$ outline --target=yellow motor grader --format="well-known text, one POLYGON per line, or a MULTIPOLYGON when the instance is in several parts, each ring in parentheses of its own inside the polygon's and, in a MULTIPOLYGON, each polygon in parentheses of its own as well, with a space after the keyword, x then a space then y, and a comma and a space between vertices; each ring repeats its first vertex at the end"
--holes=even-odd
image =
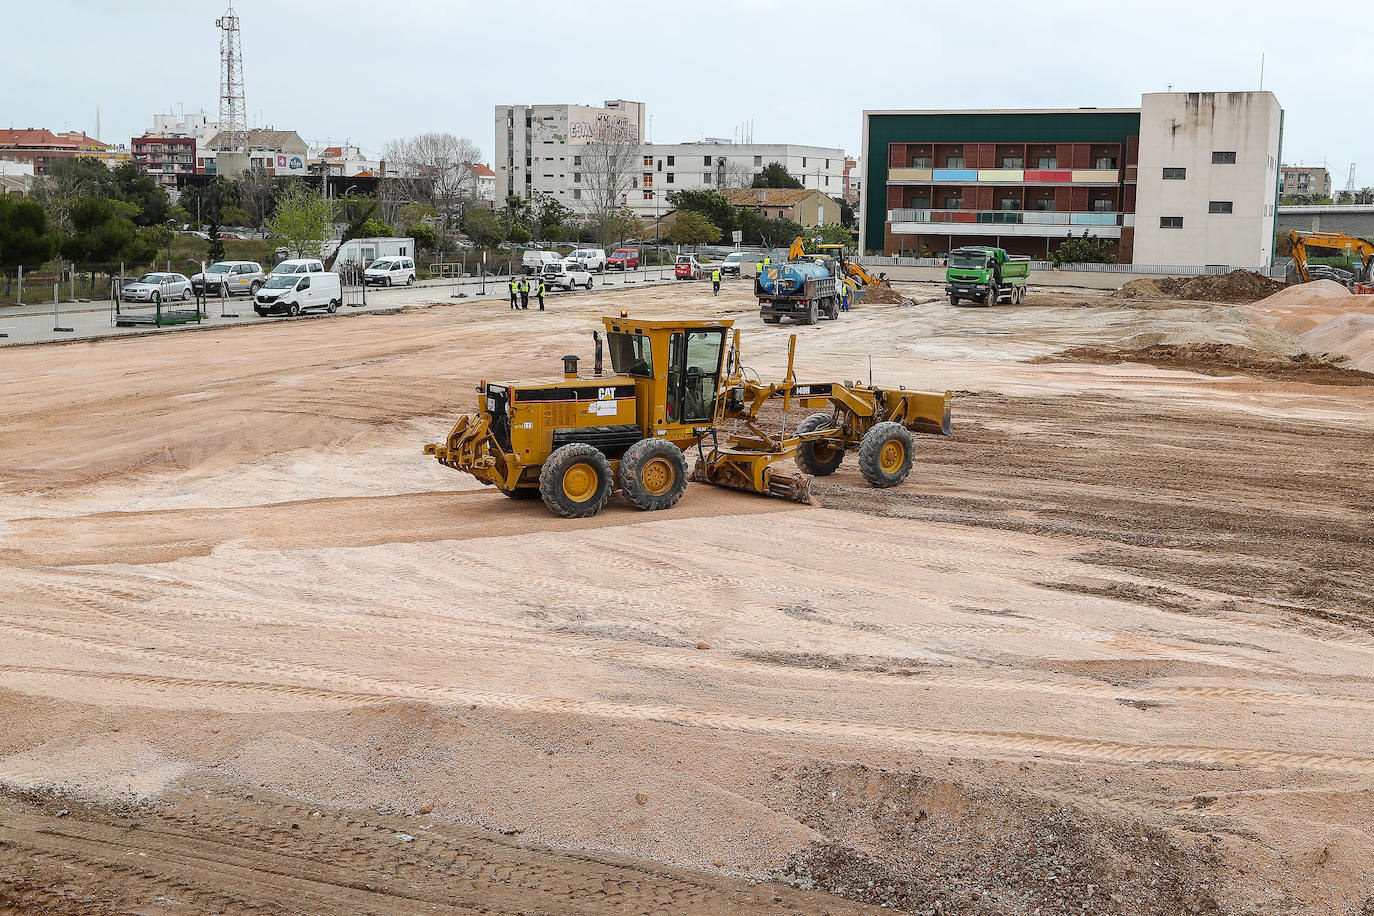
POLYGON ((834 473, 848 451, 858 449, 860 471, 872 487, 891 487, 907 479, 914 458, 914 432, 950 435, 950 393, 936 394, 850 383, 797 381, 793 369, 796 336, 791 339, 786 379, 765 385, 740 363, 739 332, 729 320, 678 321, 633 319, 605 318, 604 347, 610 351, 612 373, 602 375, 603 337, 595 332, 595 372, 590 376, 578 373, 578 356, 565 356, 562 379, 480 383, 477 414, 460 417, 443 443, 426 445, 423 451, 516 499, 540 497, 551 511, 572 519, 598 514, 616 489, 639 510, 667 509, 679 502, 689 479, 685 451, 696 449, 698 459, 690 479, 810 503, 810 476, 834 473), (760 415, 766 408, 781 406, 781 426, 794 402, 802 408, 829 408, 806 418, 790 432, 768 432, 760 415), (780 467, 792 459, 803 473, 780 467))

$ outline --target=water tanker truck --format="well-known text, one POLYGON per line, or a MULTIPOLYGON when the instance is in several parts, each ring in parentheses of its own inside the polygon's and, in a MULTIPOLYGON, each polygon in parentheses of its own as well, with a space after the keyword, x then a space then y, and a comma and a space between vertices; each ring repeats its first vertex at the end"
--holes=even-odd
POLYGON ((760 316, 766 323, 779 323, 784 316, 807 325, 815 325, 819 318, 838 319, 840 307, 840 294, 833 261, 829 259, 791 261, 765 267, 756 279, 755 291, 760 307, 760 316))
POLYGON ((1002 248, 967 246, 950 251, 947 262, 945 291, 951 304, 957 306, 963 299, 986 307, 1001 301, 1016 305, 1025 301, 1026 287, 1030 266, 1029 258, 1009 256, 1002 248))

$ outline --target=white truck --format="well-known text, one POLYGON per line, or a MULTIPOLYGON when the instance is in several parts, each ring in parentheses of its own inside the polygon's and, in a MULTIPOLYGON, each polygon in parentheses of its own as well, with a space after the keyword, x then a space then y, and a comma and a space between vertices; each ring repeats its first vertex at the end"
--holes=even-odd
POLYGON ((607 268, 607 257, 604 249, 591 248, 575 249, 569 256, 567 260, 577 262, 589 272, 603 273, 607 268))

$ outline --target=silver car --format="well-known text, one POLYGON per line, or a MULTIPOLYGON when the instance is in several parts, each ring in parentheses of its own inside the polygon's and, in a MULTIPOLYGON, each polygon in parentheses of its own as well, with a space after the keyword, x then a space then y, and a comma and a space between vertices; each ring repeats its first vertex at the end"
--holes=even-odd
POLYGON ((261 267, 257 262, 245 261, 224 261, 214 263, 203 273, 197 273, 190 279, 197 292, 203 292, 208 296, 255 295, 259 288, 265 283, 266 277, 261 267))
POLYGON ((121 292, 121 298, 125 301, 142 301, 153 302, 160 295, 163 301, 176 300, 189 300, 192 295, 191 281, 185 276, 178 273, 147 273, 134 282, 125 284, 121 292))

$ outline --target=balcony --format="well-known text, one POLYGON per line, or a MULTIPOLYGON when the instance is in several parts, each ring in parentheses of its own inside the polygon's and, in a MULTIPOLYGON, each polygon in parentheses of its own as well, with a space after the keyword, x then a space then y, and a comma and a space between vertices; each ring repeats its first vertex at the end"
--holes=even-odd
POLYGON ((1112 169, 1043 170, 1007 169, 941 169, 891 168, 888 177, 888 185, 934 184, 947 183, 964 185, 979 183, 1022 184, 1117 185, 1120 181, 1119 173, 1112 169))
POLYGON ((1119 238, 1121 228, 1130 214, 1090 211, 1003 211, 908 209, 891 209, 886 215, 892 231, 899 234, 931 233, 1052 237, 1062 236, 1076 230, 1092 229, 1095 236, 1103 238, 1119 238))

